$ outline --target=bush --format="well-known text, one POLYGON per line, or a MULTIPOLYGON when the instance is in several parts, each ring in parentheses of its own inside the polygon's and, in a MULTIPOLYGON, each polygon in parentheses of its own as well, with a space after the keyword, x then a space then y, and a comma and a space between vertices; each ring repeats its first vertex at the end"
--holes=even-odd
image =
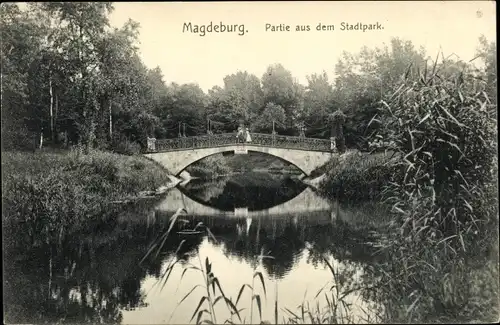
POLYGON ((232 170, 227 164, 223 156, 209 156, 193 164, 185 169, 194 177, 198 177, 202 179, 212 179, 222 175, 226 175, 232 171, 232 170))
POLYGON ((33 150, 37 147, 39 143, 39 139, 40 135, 35 134, 34 132, 28 131, 24 125, 19 125, 15 126, 5 127, 2 124, 2 150, 33 150))
POLYGON ((396 171, 398 167, 395 164, 395 158, 391 154, 379 153, 375 154, 361 153, 357 151, 350 151, 343 155, 335 157, 315 172, 316 173, 323 171, 326 173, 326 177, 319 186, 321 194, 334 198, 353 202, 360 201, 376 200, 381 198, 382 192, 387 183, 391 181, 395 181, 398 174, 396 171))
POLYGON ((106 152, 94 151, 84 156, 78 149, 70 152, 61 153, 43 152, 32 153, 4 152, 2 158, 3 198, 3 220, 6 225, 24 224, 27 235, 39 238, 56 238, 61 229, 70 232, 85 228, 90 220, 97 218, 105 218, 110 210, 111 201, 134 195, 141 191, 154 190, 170 181, 166 170, 154 162, 142 157, 130 157, 106 152))
POLYGON ((141 151, 141 146, 138 142, 133 142, 122 136, 118 136, 113 139, 111 146, 111 150, 116 153, 120 154, 129 155, 136 155, 140 153, 141 151))

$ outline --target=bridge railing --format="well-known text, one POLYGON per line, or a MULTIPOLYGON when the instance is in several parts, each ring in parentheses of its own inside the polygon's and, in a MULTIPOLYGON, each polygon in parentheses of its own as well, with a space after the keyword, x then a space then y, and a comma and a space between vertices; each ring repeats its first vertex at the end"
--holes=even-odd
POLYGON ((239 142, 236 133, 223 133, 221 134, 203 135, 197 136, 166 139, 157 139, 153 147, 148 148, 147 152, 161 152, 181 150, 208 148, 239 144, 240 145, 248 144, 249 145, 281 148, 290 149, 297 149, 313 151, 321 151, 323 152, 331 150, 331 142, 327 139, 307 138, 303 137, 278 135, 259 133, 251 133, 252 142, 248 143, 239 142))

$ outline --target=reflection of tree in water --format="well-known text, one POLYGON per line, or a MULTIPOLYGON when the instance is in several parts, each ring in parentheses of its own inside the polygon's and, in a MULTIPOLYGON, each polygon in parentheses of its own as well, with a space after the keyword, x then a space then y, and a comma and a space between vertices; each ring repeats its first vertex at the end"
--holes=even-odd
POLYGON ((283 278, 293 267, 300 257, 305 246, 304 241, 300 240, 299 229, 294 225, 288 222, 284 227, 282 233, 274 238, 266 236, 264 242, 265 251, 269 251, 268 255, 272 256, 274 259, 263 259, 263 265, 268 274, 278 279, 283 278))
POLYGON ((263 222, 259 219, 253 220, 250 226, 248 234, 246 233, 247 221, 244 219, 232 219, 232 228, 229 232, 227 225, 221 229, 215 225, 211 230, 224 248, 225 254, 236 257, 241 260, 244 260, 253 267, 258 263, 258 255, 262 253, 275 257, 272 259, 263 259, 263 265, 270 275, 281 278, 292 269, 298 259, 304 248, 304 242, 300 238, 300 229, 289 220, 285 220, 278 222, 273 222, 270 220, 263 222))
POLYGON ((349 227, 349 225, 341 221, 334 221, 331 225, 313 226, 307 228, 307 237, 313 239, 307 242, 311 243, 311 248, 309 249, 308 262, 316 266, 319 264, 324 265, 323 256, 332 256, 336 259, 342 261, 348 260, 358 262, 366 262, 374 259, 375 250, 370 246, 364 244, 371 240, 365 231, 358 231, 349 227))
MULTIPOLYGON (((5 235, 11 238, 9 248, 5 252, 5 259, 11 262, 5 264, 4 296, 5 318, 10 323, 27 323, 52 322, 75 323, 87 322, 98 323, 120 323, 122 319, 121 309, 131 309, 144 306, 144 294, 141 290, 141 282, 147 275, 160 276, 163 262, 174 254, 180 240, 174 238, 164 246, 157 258, 153 256, 138 264, 148 250, 152 239, 158 237, 163 227, 149 227, 143 222, 144 216, 139 215, 137 223, 131 222, 123 223, 111 222, 93 227, 94 234, 82 234, 62 237, 61 243, 44 244, 38 247, 32 247, 26 244, 30 240, 23 240, 27 233, 22 227, 5 235)), ((180 255, 196 249, 200 242, 187 241, 180 255)))
POLYGON ((292 215, 278 220, 271 218, 257 218, 252 220, 248 233, 246 231, 248 221, 244 218, 216 219, 205 217, 197 217, 192 220, 193 225, 199 222, 210 224, 210 228, 223 248, 225 254, 247 262, 254 267, 258 261, 257 256, 261 253, 275 257, 271 259, 263 259, 263 265, 269 274, 278 278, 284 277, 294 266, 300 258, 308 242, 310 246, 307 262, 316 266, 320 264, 324 265, 323 256, 331 256, 342 261, 347 260, 355 262, 366 262, 372 259, 373 249, 363 243, 369 239, 363 232, 350 229, 348 225, 339 221, 318 225, 306 217, 298 217, 295 221, 292 215))
POLYGON ((228 179, 227 177, 220 177, 210 181, 203 181, 193 180, 186 184, 181 190, 189 193, 193 196, 204 202, 209 202, 210 198, 218 196, 222 194, 224 190, 225 185, 228 179))

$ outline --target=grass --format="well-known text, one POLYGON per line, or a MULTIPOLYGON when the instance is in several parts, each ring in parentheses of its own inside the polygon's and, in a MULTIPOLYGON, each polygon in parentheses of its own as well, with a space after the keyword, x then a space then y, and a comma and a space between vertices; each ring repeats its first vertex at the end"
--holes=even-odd
POLYGON ((186 171, 190 173, 191 176, 206 180, 214 179, 222 175, 226 175, 231 173, 232 169, 228 166, 224 156, 220 155, 212 155, 214 156, 209 156, 202 159, 187 167, 186 171))
POLYGON ((95 218, 103 218, 111 214, 110 201, 137 195, 140 191, 153 190, 169 182, 168 172, 156 163, 141 156, 129 156, 97 151, 84 155, 76 151, 44 151, 35 153, 17 152, 2 152, 2 213, 4 226, 22 224, 34 239, 60 237, 60 233, 71 231, 84 231, 86 224, 95 218))
POLYGON ((355 151, 348 151, 344 154, 333 158, 324 165, 313 171, 312 175, 317 176, 323 173, 327 175, 319 185, 319 192, 323 195, 330 198, 351 202, 357 202, 377 200, 381 200, 383 187, 390 181, 395 181, 394 176, 398 174, 395 172, 397 167, 393 164, 397 161, 393 153, 376 153, 372 154, 355 151))

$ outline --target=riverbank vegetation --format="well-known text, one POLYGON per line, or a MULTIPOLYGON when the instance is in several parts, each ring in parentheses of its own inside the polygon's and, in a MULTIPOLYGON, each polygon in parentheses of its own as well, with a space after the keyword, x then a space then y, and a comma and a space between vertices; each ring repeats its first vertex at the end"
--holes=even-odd
POLYGON ((95 218, 104 219, 111 214, 111 202, 136 196, 143 191, 153 191, 170 183, 167 171, 155 162, 140 156, 127 156, 106 152, 94 151, 86 155, 75 150, 58 152, 49 151, 32 153, 20 152, 2 152, 2 218, 5 228, 22 226, 36 238, 42 239, 55 238, 74 231, 83 231, 95 218))
POLYGON ((318 187, 321 194, 332 199, 336 199, 346 202, 359 202, 375 200, 381 200, 384 186, 389 182, 398 182, 395 164, 397 157, 394 153, 364 153, 357 151, 352 151, 340 156, 336 156, 324 165, 314 171, 314 175, 320 174, 324 174, 324 178, 320 183, 318 187))
POLYGON ((394 274, 381 276, 386 285, 379 293, 388 297, 387 320, 431 321, 435 319, 442 320, 493 321, 499 318, 498 301, 499 288, 498 277, 498 196, 496 99, 489 89, 488 75, 463 62, 452 62, 446 59, 440 64, 410 67, 402 83, 387 94, 380 104, 377 120, 380 126, 376 135, 385 142, 377 141, 375 145, 396 151, 402 158, 397 165, 401 176, 399 182, 388 182, 384 194, 384 199, 392 208, 394 221, 389 229, 389 240, 385 249, 390 258, 389 264, 381 266, 379 272, 387 268, 399 270, 394 274), (491 290, 481 290, 479 283, 487 282, 491 290), (403 297, 409 305, 397 303, 396 296, 403 297))
POLYGON ((227 165, 226 161, 222 155, 214 155, 202 159, 194 163, 186 168, 186 171, 193 177, 194 177, 206 180, 210 180, 220 176, 224 176, 230 174, 233 170, 227 165))
POLYGON ((392 221, 380 228, 386 238, 380 243, 387 260, 371 269, 372 279, 379 277, 378 301, 384 301, 384 322, 475 321, 496 321, 499 316, 498 230, 497 113, 496 92, 491 89, 496 80, 496 65, 491 54, 497 51, 483 40, 479 54, 485 61, 485 70, 478 70, 469 63, 442 58, 431 63, 410 62, 401 82, 397 83, 376 102, 377 112, 370 121, 375 125, 370 147, 379 150, 390 150, 396 154, 390 163, 378 155, 346 154, 333 160, 318 170, 327 174, 320 188, 323 193, 345 199, 372 199, 373 190, 379 188, 375 196, 391 208, 392 221))

